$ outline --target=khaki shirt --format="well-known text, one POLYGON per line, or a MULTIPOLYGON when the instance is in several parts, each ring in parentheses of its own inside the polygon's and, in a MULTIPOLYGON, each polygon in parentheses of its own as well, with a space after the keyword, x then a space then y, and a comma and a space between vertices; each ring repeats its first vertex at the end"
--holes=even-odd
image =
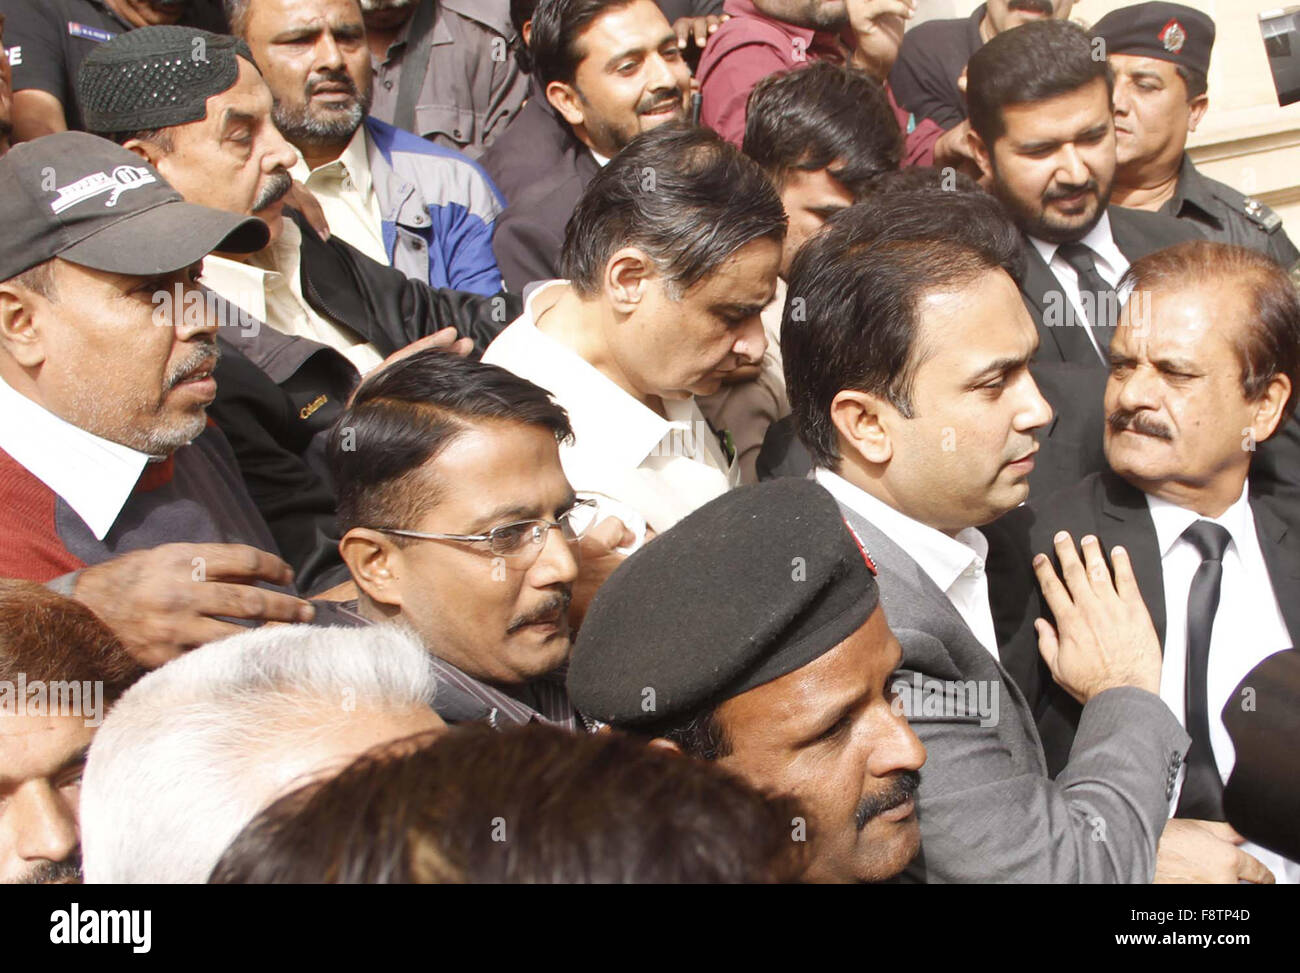
POLYGON ((300 151, 298 161, 290 171, 296 181, 303 184, 316 196, 324 212, 330 232, 380 264, 389 264, 382 234, 382 216, 368 159, 367 133, 364 125, 359 125, 350 142, 337 159, 310 171, 300 151))
MULTIPOLYGON (((476 159, 522 107, 528 91, 528 76, 519 71, 510 42, 514 36, 507 0, 424 0, 437 3, 428 65, 416 100, 413 132, 476 159)), ((408 35, 412 21, 407 22, 382 59, 373 58, 373 101, 370 114, 402 128, 402 122, 395 119, 403 60, 408 47, 408 35)))

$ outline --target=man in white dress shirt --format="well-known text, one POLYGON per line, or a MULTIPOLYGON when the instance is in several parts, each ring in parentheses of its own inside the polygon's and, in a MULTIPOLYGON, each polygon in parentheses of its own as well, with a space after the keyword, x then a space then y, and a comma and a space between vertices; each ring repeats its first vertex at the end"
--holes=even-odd
POLYGON ((504 331, 485 352, 484 361, 502 366, 548 390, 570 415, 576 442, 560 449, 565 472, 578 494, 598 496, 604 509, 641 533, 641 522, 659 532, 738 483, 739 471, 725 437, 706 422, 693 397, 717 392, 728 372, 761 362, 767 344, 759 315, 775 294, 786 221, 780 198, 760 168, 708 130, 674 124, 639 136, 591 181, 568 226, 562 266, 569 280, 542 283, 528 296, 524 315, 504 331))
MULTIPOLYGON (((1264 659, 1295 646, 1300 632, 1300 540, 1265 498, 1252 493, 1248 476, 1255 445, 1271 437, 1295 409, 1294 387, 1300 380, 1300 302, 1284 271, 1269 258, 1239 247, 1199 240, 1136 261, 1129 273, 1135 292, 1147 295, 1151 320, 1135 323, 1126 306, 1110 350, 1111 368, 1105 395, 1105 452, 1111 468, 1008 517, 1008 530, 1023 529, 1033 550, 1044 550, 1056 530, 1095 534, 1104 546, 1122 542, 1164 647, 1158 693, 1193 738, 1185 768, 1176 779, 1168 811, 1179 818, 1213 822, 1209 829, 1233 842, 1237 839, 1224 827, 1223 786, 1233 770, 1236 754, 1222 715, 1227 707, 1249 711, 1261 686, 1237 696, 1237 685, 1264 659)), ((1044 685, 1038 721, 1051 766, 1069 753, 1078 707, 1044 685)), ((1300 864, 1249 843, 1241 848, 1270 868, 1279 881, 1300 882, 1300 864)), ((1003 651, 1010 668, 1029 655, 1031 618, 1023 619, 1003 651)), ((1025 600, 1013 585, 995 597, 1010 602, 1025 600)), ((1278 761, 1293 741, 1278 739, 1278 761)), ((1278 774, 1292 772, 1280 761, 1278 774)))
MULTIPOLYGON (((1189 741, 1159 695, 1159 648, 1145 610, 1118 567, 1115 588, 1105 572, 1089 586, 1067 571, 1070 596, 1057 585, 1066 628, 1043 639, 1051 673, 1087 701, 1070 764, 1055 781, 1048 777, 1030 706, 999 660, 985 574, 988 542, 977 529, 1026 500, 1039 432, 1053 416, 1028 370, 1039 341, 1011 274, 1019 248, 1016 228, 987 194, 930 189, 879 194, 838 216, 795 257, 781 332, 787 384, 798 434, 815 459, 817 480, 830 491, 876 566, 885 616, 904 648, 893 689, 928 754, 917 797, 923 847, 904 875, 926 882, 1149 882, 1155 871, 1157 843, 1167 815, 1169 785, 1189 741), (1067 629, 1089 617, 1086 638, 1067 629)), ((1084 559, 1095 569, 1100 553, 1085 544, 1084 559)), ((1074 544, 1062 556, 1077 568, 1074 544)))

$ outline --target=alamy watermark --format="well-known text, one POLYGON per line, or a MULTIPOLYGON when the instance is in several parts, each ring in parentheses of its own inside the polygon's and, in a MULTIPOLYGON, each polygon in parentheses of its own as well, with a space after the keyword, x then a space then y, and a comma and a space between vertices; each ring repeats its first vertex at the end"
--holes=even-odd
POLYGON ((104 685, 102 681, 57 681, 27 680, 25 673, 19 673, 16 681, 0 681, 0 716, 75 717, 83 719, 87 727, 99 727, 104 717, 104 685))

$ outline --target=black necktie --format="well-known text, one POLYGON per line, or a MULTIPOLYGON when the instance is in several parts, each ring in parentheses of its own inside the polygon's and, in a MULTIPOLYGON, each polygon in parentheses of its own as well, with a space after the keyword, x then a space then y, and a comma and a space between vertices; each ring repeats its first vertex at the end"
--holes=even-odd
POLYGON ((1059 255, 1076 271, 1081 304, 1085 312, 1088 324, 1095 334, 1098 348, 1104 363, 1108 364, 1107 354, 1114 332, 1118 311, 1116 290, 1101 277, 1097 270, 1093 252, 1087 245, 1076 242, 1063 244, 1058 249, 1059 255))
POLYGON ((1223 569, 1222 558, 1232 536, 1224 527, 1206 520, 1197 520, 1181 535, 1196 547, 1203 560, 1192 578, 1188 601, 1185 685, 1186 729, 1192 740, 1186 759, 1186 773, 1177 810, 1177 817, 1224 821, 1222 780, 1215 762, 1211 746, 1207 696, 1208 660, 1212 630, 1219 601, 1223 569))

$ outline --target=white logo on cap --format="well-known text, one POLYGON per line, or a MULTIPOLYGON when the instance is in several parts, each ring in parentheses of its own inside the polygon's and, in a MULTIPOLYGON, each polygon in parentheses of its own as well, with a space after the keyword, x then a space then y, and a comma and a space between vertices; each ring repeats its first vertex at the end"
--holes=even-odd
POLYGON ((114 207, 122 193, 158 182, 146 167, 124 165, 116 167, 111 173, 99 172, 93 173, 70 185, 57 190, 59 196, 50 205, 56 215, 79 203, 106 193, 111 194, 105 203, 105 209, 114 207))

